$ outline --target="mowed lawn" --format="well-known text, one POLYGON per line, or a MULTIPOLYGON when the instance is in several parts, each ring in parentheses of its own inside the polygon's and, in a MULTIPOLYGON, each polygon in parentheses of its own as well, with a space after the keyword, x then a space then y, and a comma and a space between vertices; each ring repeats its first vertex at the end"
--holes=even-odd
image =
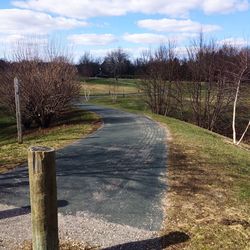
POLYGON ((74 141, 83 137, 97 129, 100 125, 101 121, 99 116, 94 113, 76 109, 69 111, 65 114, 64 118, 57 120, 57 123, 52 124, 51 128, 45 129, 35 129, 24 131, 23 144, 18 144, 16 141, 16 128, 15 119, 10 116, 6 115, 3 109, 4 108, 0 108, 0 173, 4 172, 25 162, 27 158, 27 150, 29 146, 34 145, 42 145, 52 147, 56 149, 60 148, 74 141))
MULTIPOLYGON (((184 243, 173 245, 171 249, 187 249, 191 250, 210 249, 238 249, 245 250, 250 249, 250 149, 249 145, 243 145, 240 148, 232 144, 230 139, 188 123, 172 118, 153 114, 149 111, 140 97, 118 97, 116 104, 112 103, 110 98, 106 97, 93 100, 96 104, 108 106, 147 115, 165 127, 168 134, 168 147, 167 182, 168 188, 164 202, 165 213, 166 217, 161 234, 164 235, 174 231, 183 232, 191 238, 184 243)), ((176 239, 176 242, 181 241, 181 239, 176 239)))
POLYGON ((111 78, 90 78, 86 79, 81 79, 81 94, 84 95, 84 90, 85 90, 89 91, 90 95, 108 95, 113 93, 120 94, 129 94, 133 93, 134 94, 139 92, 138 85, 138 81, 140 80, 128 79, 120 79, 116 80, 111 78))

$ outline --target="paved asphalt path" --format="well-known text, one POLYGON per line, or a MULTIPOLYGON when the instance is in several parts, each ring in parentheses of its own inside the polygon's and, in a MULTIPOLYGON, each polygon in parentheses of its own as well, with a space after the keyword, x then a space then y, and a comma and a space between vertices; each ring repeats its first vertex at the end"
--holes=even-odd
MULTIPOLYGON (((166 157, 165 132, 163 128, 153 121, 143 116, 128 113, 117 110, 90 105, 79 105, 81 108, 93 111, 101 115, 104 121, 104 126, 96 132, 86 138, 77 141, 69 146, 57 151, 57 178, 58 188, 59 212, 66 214, 74 214, 79 211, 86 212, 114 223, 123 224, 139 228, 150 230, 159 230, 163 219, 163 213, 161 203, 163 193, 166 189, 165 175, 166 171, 166 157)), ((0 175, 0 203, 20 207, 24 207, 29 205, 29 197, 27 167, 23 167, 8 173, 0 175)))

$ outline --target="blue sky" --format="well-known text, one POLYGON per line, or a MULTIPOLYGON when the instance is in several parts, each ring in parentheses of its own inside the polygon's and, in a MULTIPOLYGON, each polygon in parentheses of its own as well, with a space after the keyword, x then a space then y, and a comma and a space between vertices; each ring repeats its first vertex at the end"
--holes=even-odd
POLYGON ((120 47, 124 48, 132 57, 139 56, 141 51, 147 48, 153 48, 170 40, 175 40, 178 53, 183 53, 190 40, 195 38, 202 28, 205 37, 212 37, 218 40, 218 42, 226 42, 235 44, 241 46, 246 44, 249 37, 250 31, 249 25, 250 21, 249 2, 245 0, 161 0, 84 0, 20 0, 12 1, 2 0, 0 3, 0 56, 3 57, 7 46, 8 47, 20 40, 24 40, 31 36, 37 36, 43 41, 51 37, 57 37, 66 46, 73 46, 75 61, 87 50, 95 56, 103 56, 110 50, 120 47))

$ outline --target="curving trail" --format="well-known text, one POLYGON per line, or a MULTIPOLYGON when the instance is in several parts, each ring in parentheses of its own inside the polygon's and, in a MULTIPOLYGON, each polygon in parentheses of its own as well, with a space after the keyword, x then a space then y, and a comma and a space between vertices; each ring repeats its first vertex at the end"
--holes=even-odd
MULTIPOLYGON (((166 157, 165 130, 153 121, 143 116, 133 114, 113 109, 84 104, 79 106, 85 109, 96 112, 102 116, 104 121, 104 126, 96 132, 86 138, 81 139, 57 152, 57 172, 59 211, 63 215, 71 215, 87 213, 111 223, 130 226, 134 228, 151 231, 159 231, 163 218, 163 210, 161 204, 163 194, 166 190, 166 157)), ((24 207, 29 205, 28 188, 27 168, 24 167, 5 174, 0 175, 0 204, 9 205, 15 207, 24 207)), ((1 210, 0 212, 0 224, 1 222, 1 210)))

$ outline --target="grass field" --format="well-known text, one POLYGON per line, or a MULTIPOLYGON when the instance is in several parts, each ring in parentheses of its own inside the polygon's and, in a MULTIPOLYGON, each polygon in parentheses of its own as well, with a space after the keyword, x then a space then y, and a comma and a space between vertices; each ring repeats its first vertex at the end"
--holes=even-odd
MULTIPOLYGON (((88 83, 89 84, 98 84, 105 85, 116 82, 117 81, 113 78, 96 78, 95 77, 91 78, 81 79, 81 81, 84 81, 88 83)), ((117 84, 121 86, 125 86, 136 87, 138 84, 139 80, 137 79, 129 79, 119 78, 117 82, 119 83, 117 84)))
POLYGON ((0 109, 0 173, 12 168, 26 161, 27 155, 27 150, 29 146, 34 145, 45 145, 57 149, 62 147, 70 143, 75 140, 79 139, 95 130, 100 124, 100 118, 96 114, 76 109, 65 114, 65 118, 57 121, 57 123, 54 123, 52 127, 47 129, 39 129, 27 131, 24 134, 24 140, 23 144, 18 144, 16 141, 16 131, 15 120, 9 116, 5 115, 2 109, 0 109))
POLYGON ((90 78, 86 79, 82 79, 81 82, 81 94, 84 95, 84 89, 86 89, 90 91, 90 95, 107 95, 111 93, 121 94, 125 94, 138 93, 138 90, 137 86, 138 80, 130 79, 118 79, 118 82, 114 79, 110 78, 90 78))
POLYGON ((187 249, 191 250, 210 249, 246 249, 250 249, 250 168, 250 148, 246 145, 242 148, 232 145, 229 139, 185 122, 172 118, 155 115, 149 112, 139 97, 118 98, 117 102, 114 105, 108 97, 100 99, 96 99, 94 103, 105 105, 130 111, 130 112, 143 113, 150 116, 155 120, 165 126, 171 135, 168 140, 169 149, 168 154, 168 190, 165 201, 166 218, 162 232, 163 235, 175 231, 183 232, 189 236, 191 240, 174 246, 170 249, 187 249))

